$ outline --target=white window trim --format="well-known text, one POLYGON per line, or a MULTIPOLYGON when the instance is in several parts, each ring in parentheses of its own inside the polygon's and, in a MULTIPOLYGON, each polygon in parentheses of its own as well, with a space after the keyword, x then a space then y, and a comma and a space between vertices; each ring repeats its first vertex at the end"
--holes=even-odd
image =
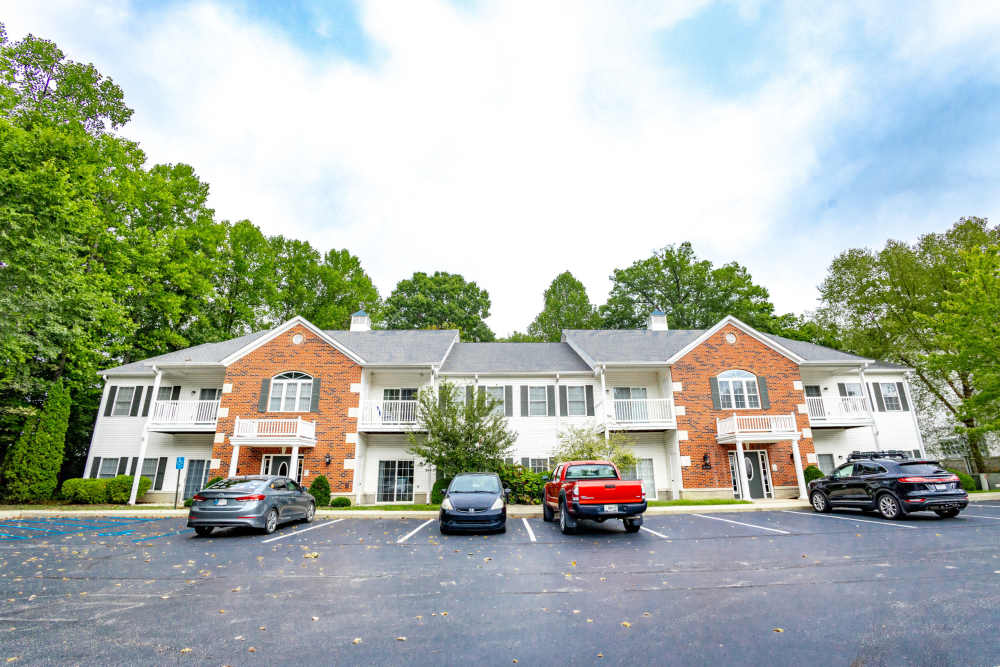
POLYGON ((286 371, 271 378, 267 407, 267 412, 300 413, 310 412, 312 397, 312 386, 314 378, 305 373, 298 371, 286 371), (284 409, 287 393, 287 387, 294 385, 296 387, 295 408, 301 408, 303 399, 301 389, 304 384, 309 384, 309 397, 305 409, 296 409, 288 410, 284 409), (275 394, 276 387, 282 387, 282 392, 277 410, 271 407, 275 394), (294 373, 304 377, 281 379, 285 375, 290 375, 294 373))
POLYGON ((382 390, 382 400, 384 401, 411 400, 417 400, 419 393, 419 389, 415 387, 384 387, 382 390), (385 398, 386 392, 390 392, 392 391, 399 392, 400 398, 385 398), (413 398, 402 398, 402 391, 413 391, 413 398))
POLYGON ((895 382, 878 382, 879 387, 885 412, 904 412, 901 397, 898 392, 898 388, 895 382), (890 408, 887 394, 885 390, 888 385, 895 394, 891 397, 896 401, 897 407, 893 408, 890 408))
POLYGON ((587 415, 586 385, 566 385, 567 407, 567 417, 586 417, 587 415), (570 398, 570 390, 580 389, 582 396, 578 401, 575 401, 570 398), (573 413, 570 407, 575 402, 582 404, 582 412, 578 414, 573 413))
POLYGON ((761 403, 759 385, 756 375, 740 369, 729 369, 717 375, 716 379, 719 384, 719 399, 720 409, 725 410, 762 410, 761 403), (757 406, 753 407, 749 406, 749 399, 750 394, 746 391, 747 384, 751 382, 750 378, 723 378, 722 375, 732 371, 737 371, 749 374, 752 377, 752 382, 756 392, 754 395, 757 401, 757 406), (731 387, 733 382, 741 382, 744 386, 744 399, 748 405, 745 407, 736 407, 735 395, 732 391, 731 387), (723 397, 727 395, 723 393, 721 382, 729 382, 730 392, 728 395, 730 399, 731 405, 727 407, 723 405, 723 397))
POLYGON ((484 391, 486 396, 490 398, 490 390, 499 390, 499 405, 495 408, 494 412, 502 416, 506 414, 506 393, 504 385, 486 385, 484 391))
POLYGON ((110 416, 113 417, 130 417, 131 405, 134 399, 138 387, 132 386, 118 386, 116 392, 110 416), (129 397, 125 403, 125 407, 124 412, 118 412, 118 408, 123 392, 124 391, 130 391, 129 397))
POLYGON ((528 385, 528 417, 544 417, 548 416, 549 407, 548 404, 548 391, 546 385, 528 385), (532 400, 532 389, 541 389, 543 393, 544 399, 542 400, 532 400), (535 404, 544 403, 544 411, 540 414, 532 414, 532 404, 535 404))
MULTIPOLYGON (((271 472, 265 473, 265 470, 269 470, 271 465, 273 465, 273 457, 284 457, 291 458, 290 454, 264 454, 261 459, 261 475, 269 474, 276 475, 276 473, 271 472)), ((303 454, 298 454, 298 460, 299 464, 297 470, 297 477, 294 481, 301 485, 302 484, 301 480, 303 472, 304 456, 303 454)))
POLYGON ((116 477, 121 457, 102 457, 97 473, 97 479, 111 479, 116 477), (103 475, 102 472, 107 461, 114 461, 113 474, 109 475, 103 475))
POLYGON ((376 480, 375 493, 375 504, 388 504, 413 503, 416 496, 417 465, 415 460, 411 459, 379 459, 376 464, 375 473, 376 480), (378 464, 382 461, 392 461, 396 464, 394 468, 393 487, 393 499, 380 501, 378 499, 381 482, 380 466, 378 464), (412 477, 410 495, 410 500, 404 500, 396 497, 396 492, 399 476, 399 463, 411 463, 412 477))

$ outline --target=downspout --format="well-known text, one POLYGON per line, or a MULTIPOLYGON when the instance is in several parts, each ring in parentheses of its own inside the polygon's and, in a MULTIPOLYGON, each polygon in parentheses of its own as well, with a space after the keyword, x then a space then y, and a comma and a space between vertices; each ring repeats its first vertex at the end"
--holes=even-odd
POLYGON ((879 440, 879 433, 876 419, 874 409, 871 403, 871 395, 864 372, 864 365, 859 370, 859 375, 862 385, 864 396, 868 398, 868 404, 871 416, 872 416, 872 426, 871 428, 876 452, 877 451, 881 451, 879 440))
MULTIPOLYGON (((136 470, 134 475, 128 505, 135 505, 137 500, 137 496, 143 463, 145 457, 149 436, 149 425, 155 414, 156 405, 154 399, 158 394, 162 378, 162 372, 153 364, 152 369, 156 373, 151 391, 150 399, 153 409, 153 414, 146 417, 141 435, 136 470)), ((180 472, 178 469, 177 473, 179 476, 180 472)))
POLYGON ((909 379, 910 373, 905 373, 904 377, 906 381, 904 387, 908 400, 911 414, 919 445, 921 456, 925 458, 927 455, 916 412, 916 405, 910 388, 911 384, 909 379))
POLYGON ((608 428, 609 411, 607 401, 606 378, 605 379, 606 371, 606 364, 602 364, 600 376, 601 378, 601 392, 604 417, 604 437, 607 442, 609 439, 609 426, 608 428))

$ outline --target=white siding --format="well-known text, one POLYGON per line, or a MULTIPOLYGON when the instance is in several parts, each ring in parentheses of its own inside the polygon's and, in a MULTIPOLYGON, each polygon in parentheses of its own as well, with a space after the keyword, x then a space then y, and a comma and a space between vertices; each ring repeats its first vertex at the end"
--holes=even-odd
POLYGON ((417 457, 408 451, 409 443, 406 435, 400 434, 368 434, 365 438, 365 458, 362 464, 362 494, 372 497, 373 502, 378 489, 379 460, 407 460, 414 461, 414 494, 430 494, 434 481, 433 470, 429 467, 422 466, 417 457))

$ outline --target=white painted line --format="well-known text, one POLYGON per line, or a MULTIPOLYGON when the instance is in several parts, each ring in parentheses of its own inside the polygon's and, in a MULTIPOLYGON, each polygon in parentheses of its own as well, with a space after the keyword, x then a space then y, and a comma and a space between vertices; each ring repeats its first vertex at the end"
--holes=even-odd
POLYGON ((655 535, 661 538, 665 539, 669 539, 667 535, 662 534, 656 531, 649 529, 644 526, 641 526, 640 529, 655 535))
POLYGON ((531 542, 533 543, 536 542, 536 537, 527 519, 522 517, 522 520, 527 531, 531 542))
POLYGON ((992 516, 981 515, 969 514, 962 511, 961 516, 964 516, 980 518, 984 518, 996 520, 1000 520, 1000 517, 992 516))
POLYGON ((806 516, 844 520, 848 521, 868 523, 885 526, 912 529, 917 527, 913 526, 885 521, 875 521, 844 516, 840 516, 824 513, 810 513, 787 510, 782 510, 783 512, 806 516))
POLYGON ((425 522, 412 531, 406 535, 402 537, 397 540, 397 544, 403 543, 418 532, 423 528, 429 524, 435 521, 435 519, 430 519, 425 522))
POLYGON ((289 537, 303 533, 318 528, 327 526, 345 520, 341 518, 300 530, 270 538, 262 541, 262 543, 268 543, 289 537))
POLYGON ((693 516, 697 516, 702 518, 715 520, 753 528, 761 529, 783 534, 790 534, 788 531, 746 523, 715 517, 699 514, 693 514, 693 516))

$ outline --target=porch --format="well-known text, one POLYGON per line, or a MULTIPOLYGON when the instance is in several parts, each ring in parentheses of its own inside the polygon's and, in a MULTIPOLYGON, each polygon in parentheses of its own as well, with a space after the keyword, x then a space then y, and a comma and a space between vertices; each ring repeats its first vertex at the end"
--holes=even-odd
POLYGON ((229 476, 235 476, 241 447, 255 447, 284 448, 288 449, 287 476, 293 479, 299 479, 301 472, 299 465, 299 448, 313 448, 316 444, 316 422, 304 420, 300 417, 281 419, 248 419, 237 417, 234 423, 234 432, 230 439, 232 453, 229 468, 229 476))
POLYGON ((868 400, 864 397, 856 396, 821 397, 806 396, 806 406, 811 426, 820 428, 825 427, 847 427, 868 426, 873 424, 874 420, 868 400))
POLYGON ((167 433, 198 432, 214 432, 216 426, 220 400, 158 400, 153 403, 149 424, 149 431, 167 433))

